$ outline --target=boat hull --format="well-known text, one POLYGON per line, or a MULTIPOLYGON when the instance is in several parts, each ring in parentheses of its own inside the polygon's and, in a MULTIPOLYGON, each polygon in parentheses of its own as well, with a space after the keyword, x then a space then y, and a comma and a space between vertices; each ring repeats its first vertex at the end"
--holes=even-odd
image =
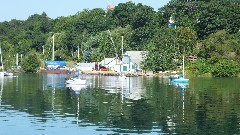
POLYGON ((9 72, 5 72, 4 75, 5 76, 13 76, 13 73, 9 72))
POLYGON ((82 85, 86 84, 86 80, 79 79, 73 78, 74 79, 70 79, 66 81, 66 84, 78 85, 82 85))
POLYGON ((43 69, 42 68, 41 73, 55 74, 68 74, 71 72, 68 70, 51 70, 43 69))
POLYGON ((177 79, 173 79, 172 82, 181 83, 188 83, 189 81, 189 79, 179 78, 177 79))

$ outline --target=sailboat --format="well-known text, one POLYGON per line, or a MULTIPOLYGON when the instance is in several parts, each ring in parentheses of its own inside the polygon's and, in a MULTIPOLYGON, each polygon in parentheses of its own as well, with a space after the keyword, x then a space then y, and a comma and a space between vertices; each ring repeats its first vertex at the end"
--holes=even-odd
POLYGON ((185 69, 184 64, 184 54, 183 56, 183 68, 182 75, 178 76, 178 78, 176 78, 172 79, 172 82, 179 83, 188 83, 189 79, 187 79, 185 78, 185 74, 184 67, 185 69))
POLYGON ((56 74, 66 74, 70 73, 69 68, 66 67, 66 62, 64 61, 55 61, 55 50, 54 52, 55 44, 54 46, 55 40, 54 35, 53 33, 52 40, 52 60, 46 61, 44 61, 45 65, 48 68, 46 69, 44 68, 39 71, 43 73, 56 74))
POLYGON ((1 67, 2 71, 0 73, 0 77, 9 76, 13 76, 13 73, 4 71, 3 60, 2 56, 1 45, 0 46, 0 53, 1 57, 0 55, 1 59, 0 57, 1 61, 1 67))
POLYGON ((0 77, 4 77, 4 72, 3 63, 2 56, 1 45, 0 47, 0 55, 1 59, 0 57, 1 63, 1 70, 3 71, 0 71, 0 77))

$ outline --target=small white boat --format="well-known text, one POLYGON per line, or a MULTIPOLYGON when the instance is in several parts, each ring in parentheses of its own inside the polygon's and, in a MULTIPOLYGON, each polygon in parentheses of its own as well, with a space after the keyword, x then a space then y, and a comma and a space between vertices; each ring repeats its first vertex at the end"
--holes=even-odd
POLYGON ((13 76, 13 73, 9 72, 4 72, 4 76, 13 76))
POLYGON ((81 85, 86 84, 86 80, 85 80, 78 78, 71 78, 65 82, 68 84, 79 85, 81 85))

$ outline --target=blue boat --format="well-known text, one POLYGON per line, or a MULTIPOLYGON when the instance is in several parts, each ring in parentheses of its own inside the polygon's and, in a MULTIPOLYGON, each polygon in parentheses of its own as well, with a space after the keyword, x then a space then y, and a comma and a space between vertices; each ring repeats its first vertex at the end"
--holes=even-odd
POLYGON ((188 83, 189 79, 185 79, 184 68, 184 54, 183 56, 183 69, 182 73, 183 71, 182 75, 181 75, 176 78, 174 78, 170 81, 175 82, 184 83, 188 83))
POLYGON ((189 79, 180 78, 178 79, 173 79, 172 82, 187 83, 188 83, 189 79))

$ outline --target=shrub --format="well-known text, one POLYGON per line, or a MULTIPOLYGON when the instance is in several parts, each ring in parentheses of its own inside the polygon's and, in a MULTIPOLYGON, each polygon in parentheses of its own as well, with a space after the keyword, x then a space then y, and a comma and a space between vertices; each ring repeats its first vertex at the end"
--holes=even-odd
POLYGON ((192 73, 197 76, 206 74, 211 72, 210 68, 211 70, 211 65, 209 63, 206 59, 199 59, 189 67, 192 73))
POLYGON ((240 70, 239 71, 239 67, 238 63, 232 60, 228 60, 224 59, 225 60, 220 60, 213 65, 212 72, 211 72, 214 77, 236 77, 240 70))
POLYGON ((29 54, 23 59, 22 64, 21 66, 24 71, 27 72, 33 73, 37 72, 39 68, 41 63, 40 60, 39 56, 35 53, 37 52, 32 52, 29 54))

